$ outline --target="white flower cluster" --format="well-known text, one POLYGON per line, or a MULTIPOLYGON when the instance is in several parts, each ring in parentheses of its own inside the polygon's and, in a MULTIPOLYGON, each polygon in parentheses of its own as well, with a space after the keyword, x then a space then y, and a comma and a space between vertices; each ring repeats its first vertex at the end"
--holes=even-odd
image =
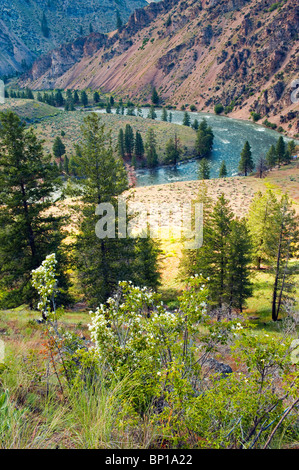
POLYGON ((115 297, 108 299, 106 306, 100 305, 95 312, 91 312, 91 324, 88 326, 91 333, 91 338, 95 345, 95 348, 101 360, 106 360, 117 369, 125 363, 130 367, 137 367, 140 362, 146 358, 147 363, 150 364, 158 357, 160 345, 176 330, 180 321, 179 317, 173 313, 166 311, 162 304, 158 305, 155 309, 152 308, 155 303, 155 294, 146 288, 135 287, 131 283, 121 282, 119 287, 122 289, 121 296, 118 293, 115 297))
POLYGON ((47 256, 45 260, 42 263, 40 267, 32 271, 32 285, 36 288, 38 292, 40 297, 40 301, 38 304, 38 309, 43 312, 48 313, 50 310, 50 303, 55 291, 57 280, 56 282, 56 278, 55 267, 57 263, 55 253, 47 256))

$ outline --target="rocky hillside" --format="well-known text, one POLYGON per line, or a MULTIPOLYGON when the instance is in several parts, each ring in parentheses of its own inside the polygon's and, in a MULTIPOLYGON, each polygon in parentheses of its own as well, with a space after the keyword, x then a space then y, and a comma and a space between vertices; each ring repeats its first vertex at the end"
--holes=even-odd
POLYGON ((32 64, 33 59, 65 42, 87 35, 92 31, 99 32, 108 32, 116 29, 116 11, 118 11, 123 22, 126 22, 133 11, 147 4, 146 0, 1 0, 0 7, 0 75, 11 73, 24 70, 27 66, 32 64))
POLYGON ((277 2, 269 0, 165 0, 135 11, 130 17, 126 26, 120 33, 116 32, 107 36, 91 35, 79 46, 73 42, 54 51, 37 61, 22 83, 37 88, 96 88, 125 97, 138 98, 141 103, 150 100, 152 88, 156 87, 164 102, 178 107, 194 105, 198 111, 213 111, 215 104, 221 103, 228 115, 245 119, 249 119, 253 111, 256 117, 287 129, 290 134, 298 134, 298 104, 291 101, 292 81, 297 78, 299 59, 298 48, 299 8, 297 0, 284 0, 277 2))

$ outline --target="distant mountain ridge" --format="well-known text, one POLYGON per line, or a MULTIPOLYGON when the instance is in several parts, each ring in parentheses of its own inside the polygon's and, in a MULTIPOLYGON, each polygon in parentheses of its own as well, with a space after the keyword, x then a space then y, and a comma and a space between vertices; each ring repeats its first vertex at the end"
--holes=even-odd
POLYGON ((16 71, 21 72, 32 64, 33 60, 52 49, 68 41, 74 40, 79 37, 88 35, 91 31, 105 33, 116 29, 116 11, 118 10, 121 18, 124 23, 128 20, 129 16, 135 9, 147 5, 146 0, 1 0, 0 7, 0 75, 10 74, 16 71))
POLYGON ((114 93, 125 98, 136 98, 142 103, 150 99, 152 88, 156 87, 162 99, 168 103, 179 107, 193 104, 198 111, 213 111, 215 105, 221 103, 229 116, 248 119, 251 113, 255 113, 255 119, 266 119, 294 134, 299 133, 298 104, 291 100, 293 80, 297 78, 299 59, 298 37, 299 29, 299 6, 296 0, 285 0, 275 3, 271 0, 164 0, 136 10, 130 17, 126 25, 120 33, 116 32, 103 40, 92 35, 86 39, 85 45, 78 49, 76 43, 70 43, 53 51, 35 62, 31 70, 21 83, 36 88, 91 88, 114 93), (92 40, 94 49, 85 47, 92 40))

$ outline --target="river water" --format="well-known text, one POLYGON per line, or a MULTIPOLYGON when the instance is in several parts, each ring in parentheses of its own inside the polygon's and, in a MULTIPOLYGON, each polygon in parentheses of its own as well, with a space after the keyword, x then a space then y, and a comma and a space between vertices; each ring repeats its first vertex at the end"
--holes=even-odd
MULTIPOLYGON (((214 135, 214 142, 212 154, 210 160, 210 178, 218 178, 220 166, 224 159, 228 172, 228 176, 234 176, 238 174, 238 166, 241 152, 246 141, 250 143, 254 162, 257 162, 261 155, 265 157, 271 145, 276 143, 281 134, 277 132, 254 123, 207 113, 203 113, 189 112, 192 123, 196 118, 200 122, 205 118, 212 128, 214 135)), ((199 160, 191 160, 193 161, 182 162, 175 166, 164 166, 153 169, 141 169, 136 171, 137 181, 137 186, 144 186, 162 184, 173 182, 182 181, 194 180, 198 179, 198 170, 199 160)), ((172 111, 172 123, 178 124, 182 124, 184 111, 172 111)), ((161 120, 162 109, 156 109, 157 120, 161 120)), ((142 108, 143 117, 147 118, 148 108, 142 108)), ((284 137, 285 143, 292 139, 284 137)))

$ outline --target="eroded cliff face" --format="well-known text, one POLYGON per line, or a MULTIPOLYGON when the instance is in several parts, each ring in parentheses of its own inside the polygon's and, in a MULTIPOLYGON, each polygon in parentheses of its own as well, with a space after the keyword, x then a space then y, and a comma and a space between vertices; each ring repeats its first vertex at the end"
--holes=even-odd
POLYGON ((83 58, 91 57, 101 48, 107 44, 108 36, 100 33, 94 33, 84 38, 78 38, 73 42, 62 45, 58 48, 44 55, 35 62, 26 76, 31 80, 37 80, 42 75, 46 74, 44 86, 46 88, 51 88, 51 85, 55 85, 57 79, 83 58))
POLYGON ((100 88, 107 92, 113 92, 121 96, 138 99, 141 103, 149 100, 154 85, 166 103, 178 106, 194 104, 198 110, 212 111, 216 103, 222 103, 229 115, 248 119, 252 111, 287 129, 291 133, 297 133, 298 104, 291 101, 292 81, 297 77, 299 61, 298 47, 299 7, 296 0, 283 0, 273 6, 273 0, 189 0, 183 1, 165 0, 158 3, 153 3, 142 9, 138 9, 132 14, 123 30, 93 43, 94 50, 81 48, 79 53, 73 51, 73 45, 52 52, 52 59, 44 58, 36 62, 30 74, 22 83, 38 88, 68 87, 77 88, 100 88))
POLYGON ((0 0, 0 32, 2 41, 0 41, 0 75, 24 70, 26 65, 31 65, 34 59, 68 41, 74 41, 79 37, 88 35, 91 31, 106 33, 116 28, 116 11, 118 11, 123 21, 127 21, 130 15, 135 9, 147 5, 146 0, 26 0, 0 0), (3 40, 4 28, 8 39, 3 40), (19 42, 23 45, 14 47, 19 42), (22 57, 18 54, 21 49, 22 57))

